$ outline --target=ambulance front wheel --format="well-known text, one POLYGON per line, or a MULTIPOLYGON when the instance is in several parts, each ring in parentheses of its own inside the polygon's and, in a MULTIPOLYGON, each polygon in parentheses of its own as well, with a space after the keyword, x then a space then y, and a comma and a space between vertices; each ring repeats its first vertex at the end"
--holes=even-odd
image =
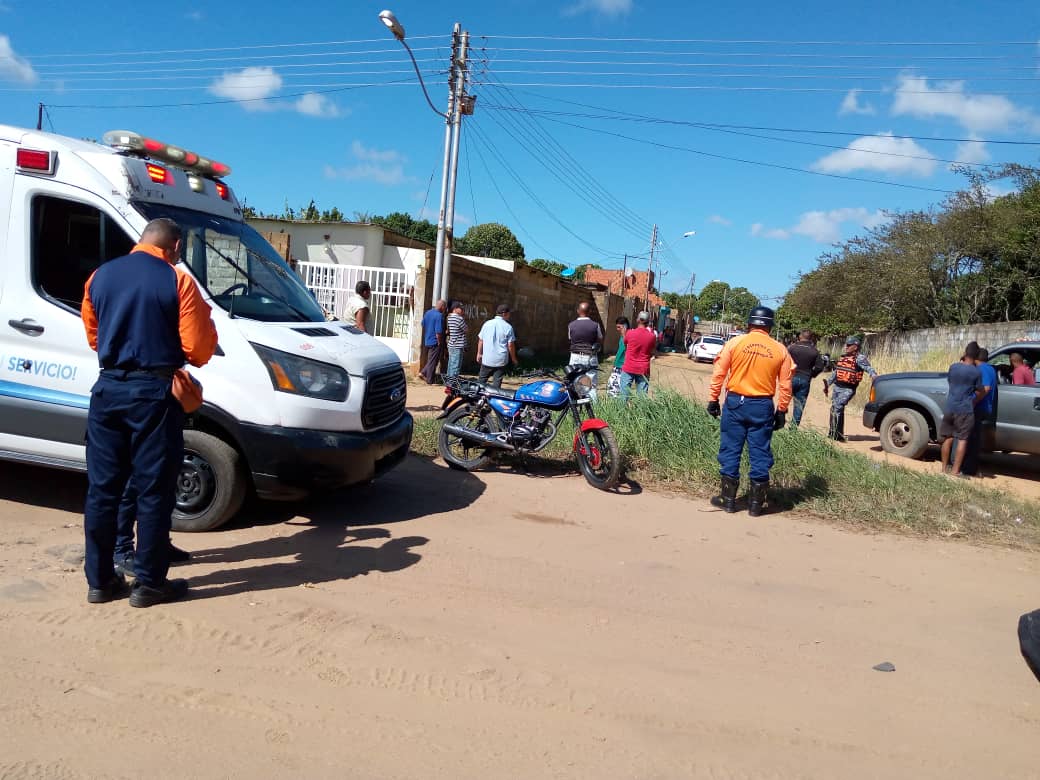
POLYGON ((194 532, 212 530, 222 525, 234 516, 241 506, 247 491, 247 478, 240 453, 225 442, 209 433, 187 429, 184 433, 184 457, 177 480, 176 503, 172 524, 174 531, 194 532))

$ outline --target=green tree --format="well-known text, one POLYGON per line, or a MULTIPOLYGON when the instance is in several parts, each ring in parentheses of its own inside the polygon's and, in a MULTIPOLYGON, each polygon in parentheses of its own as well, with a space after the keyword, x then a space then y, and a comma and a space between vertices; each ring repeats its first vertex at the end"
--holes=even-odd
POLYGON ((523 247, 509 228, 498 223, 484 223, 469 228, 464 235, 455 241, 455 250, 463 254, 512 260, 523 260, 525 255, 523 247))
POLYGON ((371 221, 404 236, 433 245, 436 245, 437 226, 425 219, 417 220, 405 213, 399 212, 393 212, 384 216, 371 216, 371 221))
POLYGON ((559 276, 568 267, 564 264, 556 261, 549 260, 542 258, 537 258, 530 261, 526 261, 529 266, 545 271, 551 274, 559 276))

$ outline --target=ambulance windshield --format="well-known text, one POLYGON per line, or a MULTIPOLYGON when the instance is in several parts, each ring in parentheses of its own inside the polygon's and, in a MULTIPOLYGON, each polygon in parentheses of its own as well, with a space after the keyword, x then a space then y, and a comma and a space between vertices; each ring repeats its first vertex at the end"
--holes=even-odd
POLYGON ((268 322, 323 322, 327 318, 316 300, 300 279, 262 236, 247 224, 213 215, 161 204, 137 203, 137 208, 149 219, 168 217, 176 221, 183 229, 182 258, 202 285, 208 290, 214 302, 233 316, 268 322))

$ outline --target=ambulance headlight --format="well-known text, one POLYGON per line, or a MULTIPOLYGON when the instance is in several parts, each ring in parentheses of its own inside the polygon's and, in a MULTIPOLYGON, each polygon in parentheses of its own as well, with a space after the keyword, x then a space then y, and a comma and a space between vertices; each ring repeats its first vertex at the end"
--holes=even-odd
POLYGON ((308 359, 260 345, 250 343, 267 368, 274 390, 333 401, 345 401, 349 393, 349 376, 346 371, 338 366, 308 359))

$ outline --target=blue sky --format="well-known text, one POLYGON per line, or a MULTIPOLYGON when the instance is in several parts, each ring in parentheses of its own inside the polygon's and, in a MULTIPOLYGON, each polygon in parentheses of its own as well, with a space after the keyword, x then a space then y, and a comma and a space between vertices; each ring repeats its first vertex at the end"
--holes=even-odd
MULTIPOLYGON (((970 140, 1040 141, 1040 5, 1023 0, 965 4, 925 0, 863 4, 750 2, 739 4, 613 0, 458 2, 451 4, 396 0, 390 6, 404 25, 437 107, 445 108, 447 45, 454 21, 471 33, 476 115, 465 120, 458 184, 456 233, 474 222, 500 221, 513 228, 529 256, 621 267, 623 254, 646 255, 654 222, 663 240, 663 288, 683 291, 696 273, 696 288, 717 277, 767 298, 781 296, 830 244, 882 221, 886 210, 928 207, 962 182, 945 161, 1038 163, 1040 145, 974 143, 970 140)), ((375 18, 384 5, 363 2, 169 2, 128 12, 124 3, 0 0, 0 123, 33 126, 39 101, 49 105, 45 127, 71 136, 99 138, 109 128, 134 129, 227 162, 239 197, 265 212, 315 202, 347 213, 404 211, 437 219, 444 124, 427 107, 404 52, 375 18)))

